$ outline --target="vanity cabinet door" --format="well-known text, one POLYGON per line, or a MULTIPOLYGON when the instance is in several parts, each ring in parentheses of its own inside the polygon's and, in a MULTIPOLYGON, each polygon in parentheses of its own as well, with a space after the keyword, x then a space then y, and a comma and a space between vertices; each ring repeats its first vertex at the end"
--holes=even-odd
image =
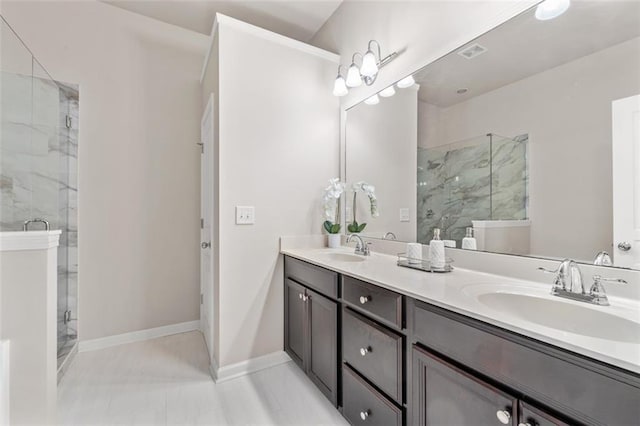
POLYGON ((511 396, 478 379, 442 360, 419 347, 413 346, 413 420, 416 425, 434 426, 445 425, 485 425, 490 426, 510 425, 515 426, 517 417, 515 413, 517 405, 517 400, 511 396))
POLYGON ((521 401, 520 403, 519 416, 519 426, 568 426, 569 424, 542 410, 531 406, 521 401))
POLYGON ((306 295, 304 287, 289 279, 285 279, 285 350, 293 360, 297 363, 300 368, 305 369, 305 361, 306 356, 305 352, 307 336, 307 329, 308 323, 306 319, 306 305, 305 301, 306 295))
POLYGON ((308 289, 306 302, 308 311, 309 327, 308 375, 316 385, 335 406, 337 403, 338 349, 337 345, 338 327, 338 304, 331 300, 308 289))

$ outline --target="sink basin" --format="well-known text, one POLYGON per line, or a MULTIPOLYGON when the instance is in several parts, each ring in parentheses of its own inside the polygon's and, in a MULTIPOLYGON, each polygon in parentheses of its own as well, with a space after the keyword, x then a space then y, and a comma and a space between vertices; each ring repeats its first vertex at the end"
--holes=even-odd
POLYGON ((363 262, 365 259, 365 257, 353 254, 343 253, 323 253, 322 256, 326 258, 330 261, 341 262, 363 262))
POLYGON ((530 322, 547 327, 580 335, 621 342, 632 343, 640 343, 640 323, 606 312, 611 307, 593 307, 589 305, 581 306, 577 302, 571 303, 558 299, 551 299, 555 296, 542 297, 534 295, 510 292, 493 292, 476 295, 477 299, 480 303, 493 310, 530 322))

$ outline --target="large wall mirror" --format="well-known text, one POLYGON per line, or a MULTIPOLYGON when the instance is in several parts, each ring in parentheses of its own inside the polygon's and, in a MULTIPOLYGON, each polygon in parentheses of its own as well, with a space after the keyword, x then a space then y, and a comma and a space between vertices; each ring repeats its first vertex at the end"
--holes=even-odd
POLYGON ((566 12, 554 19, 540 20, 535 7, 439 59, 347 111, 345 138, 346 182, 365 182, 376 189, 377 214, 372 215, 366 198, 347 202, 346 219, 351 222, 355 210, 358 223, 367 223, 362 235, 428 244, 436 227, 450 247, 460 248, 468 228, 472 228, 477 250, 556 259, 569 258, 593 264, 597 254, 606 250, 614 266, 640 269, 640 2, 615 1, 574 1, 566 12))

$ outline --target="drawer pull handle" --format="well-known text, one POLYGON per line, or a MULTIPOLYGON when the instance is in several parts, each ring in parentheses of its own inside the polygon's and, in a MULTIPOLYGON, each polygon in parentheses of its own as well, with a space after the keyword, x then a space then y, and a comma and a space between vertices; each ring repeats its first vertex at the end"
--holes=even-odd
POLYGON ((509 411, 505 410, 499 410, 495 413, 498 419, 501 423, 506 425, 510 423, 511 417, 511 415, 509 411))
POLYGON ((360 412, 360 418, 364 421, 366 421, 370 414, 370 410, 365 410, 360 412))
POLYGON ((372 350, 372 348, 370 346, 365 348, 364 347, 360 349, 360 353, 363 357, 367 355, 367 353, 371 352, 372 350))
POLYGON ((359 299, 361 304, 365 304, 370 301, 371 301, 371 296, 361 296, 359 299))
POLYGON ((303 294, 299 293, 299 299, 303 300, 301 299, 303 299, 303 294))
POLYGON ((529 423, 519 423, 519 425, 517 426, 533 426, 529 423))

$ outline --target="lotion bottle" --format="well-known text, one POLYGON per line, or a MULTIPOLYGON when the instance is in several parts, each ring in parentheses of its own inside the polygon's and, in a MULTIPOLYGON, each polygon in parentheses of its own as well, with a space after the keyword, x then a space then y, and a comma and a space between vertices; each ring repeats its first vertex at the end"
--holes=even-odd
POLYGON ((462 249, 475 250, 477 250, 477 244, 476 240, 473 235, 473 228, 471 227, 467 227, 466 230, 466 235, 463 239, 462 242, 462 249))
POLYGON ((429 252, 430 266, 433 268, 444 268, 446 263, 445 260, 445 249, 444 242, 440 238, 440 229, 435 227, 433 239, 430 241, 429 248, 429 252))

